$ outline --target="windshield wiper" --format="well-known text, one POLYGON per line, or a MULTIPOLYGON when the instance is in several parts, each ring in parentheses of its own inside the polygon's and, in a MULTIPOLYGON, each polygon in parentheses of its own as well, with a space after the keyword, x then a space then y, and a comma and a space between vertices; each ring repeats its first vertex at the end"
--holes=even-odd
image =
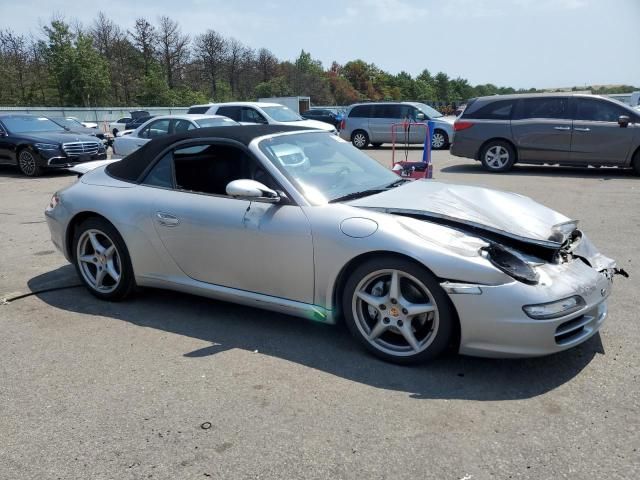
POLYGON ((386 190, 386 188, 377 188, 373 189, 369 189, 361 191, 355 192, 350 193, 340 197, 330 200, 329 203, 335 203, 359 198, 371 195, 382 192, 386 190))
POLYGON ((401 185, 409 181, 410 180, 404 179, 399 179, 383 187, 374 188, 350 193, 340 197, 330 200, 329 203, 333 203, 360 198, 366 196, 371 195, 382 192, 401 185))

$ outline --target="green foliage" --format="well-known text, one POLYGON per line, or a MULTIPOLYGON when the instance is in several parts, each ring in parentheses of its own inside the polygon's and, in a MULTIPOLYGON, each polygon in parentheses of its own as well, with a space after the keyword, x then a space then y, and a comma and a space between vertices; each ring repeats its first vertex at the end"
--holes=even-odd
MULTIPOLYGON (((119 27, 104 13, 99 13, 90 29, 72 28, 63 19, 55 18, 43 28, 40 36, 28 37, 0 28, 0 105, 129 106, 185 106, 213 101, 249 100, 261 97, 300 95, 310 96, 312 103, 345 105, 364 100, 415 100, 442 106, 462 103, 473 97, 516 92, 514 88, 486 84, 473 86, 464 78, 450 78, 444 71, 433 75, 427 68, 414 77, 404 70, 394 75, 358 58, 340 66, 335 62, 327 69, 305 49, 294 61, 280 61, 267 49, 253 50, 235 39, 227 38, 213 30, 191 37, 182 34, 179 25, 168 17, 162 17, 158 26, 138 17, 129 29, 119 27)), ((591 90, 597 94, 623 93, 640 89, 632 85, 574 87, 573 90, 591 90)), ((517 91, 533 93, 539 90, 531 88, 517 91)))

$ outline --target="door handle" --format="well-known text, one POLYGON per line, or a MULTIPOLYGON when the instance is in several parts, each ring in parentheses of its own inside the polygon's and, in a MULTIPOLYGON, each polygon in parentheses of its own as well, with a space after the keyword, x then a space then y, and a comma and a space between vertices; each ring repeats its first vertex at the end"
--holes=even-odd
POLYGON ((590 128, 584 127, 574 127, 574 130, 584 132, 589 132, 590 130, 590 128))
POLYGON ((560 130, 564 131, 571 130, 571 127, 567 126, 555 126, 554 129, 556 130, 560 130))
POLYGON ((158 222, 162 225, 170 227, 177 226, 180 222, 178 218, 173 215, 167 213, 161 212, 157 212, 156 214, 156 218, 158 222))

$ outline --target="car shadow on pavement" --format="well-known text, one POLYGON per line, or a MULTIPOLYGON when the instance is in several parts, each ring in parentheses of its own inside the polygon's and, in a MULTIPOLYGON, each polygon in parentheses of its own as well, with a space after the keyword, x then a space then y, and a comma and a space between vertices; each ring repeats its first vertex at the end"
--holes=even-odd
MULTIPOLYGON (((30 179, 19 171, 18 167, 9 165, 0 165, 0 178, 30 179)), ((68 170, 64 169, 51 169, 43 172, 41 176, 36 178, 49 177, 55 177, 72 176, 77 174, 68 170)))
POLYGON ((627 169, 611 167, 596 168, 578 167, 567 167, 540 165, 514 165, 510 171, 502 173, 490 172, 484 169, 479 162, 465 164, 459 164, 443 167, 440 171, 444 173, 483 174, 487 175, 524 176, 543 176, 566 177, 608 180, 616 178, 633 179, 640 179, 631 169, 627 169))
POLYGON ((559 387, 579 374, 598 353, 603 354, 604 350, 599 335, 573 349, 550 356, 532 359, 502 360, 467 357, 451 353, 425 365, 406 367, 386 363, 371 356, 353 340, 344 326, 325 325, 281 314, 164 290, 142 289, 129 300, 117 303, 105 302, 94 298, 84 287, 49 290, 56 287, 77 286, 80 282, 72 266, 68 265, 33 278, 28 283, 30 290, 46 304, 66 311, 121 320, 136 325, 199 339, 212 345, 182 354, 196 362, 215 361, 216 353, 232 349, 241 349, 286 360, 350 380, 382 389, 404 392, 416 399, 465 399, 483 401, 523 399, 537 396, 559 387))

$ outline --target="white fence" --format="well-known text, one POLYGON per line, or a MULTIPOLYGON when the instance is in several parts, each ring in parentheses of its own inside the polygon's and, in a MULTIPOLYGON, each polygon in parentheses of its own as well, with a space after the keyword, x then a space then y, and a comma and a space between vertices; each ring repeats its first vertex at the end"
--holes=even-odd
POLYGON ((149 112, 153 116, 173 114, 181 114, 186 113, 189 107, 112 107, 90 108, 54 107, 8 107, 0 106, 0 113, 26 113, 35 115, 56 117, 57 116, 63 116, 76 117, 81 121, 94 122, 98 123, 100 129, 104 131, 108 131, 108 123, 124 117, 129 117, 132 110, 144 110, 149 112))

